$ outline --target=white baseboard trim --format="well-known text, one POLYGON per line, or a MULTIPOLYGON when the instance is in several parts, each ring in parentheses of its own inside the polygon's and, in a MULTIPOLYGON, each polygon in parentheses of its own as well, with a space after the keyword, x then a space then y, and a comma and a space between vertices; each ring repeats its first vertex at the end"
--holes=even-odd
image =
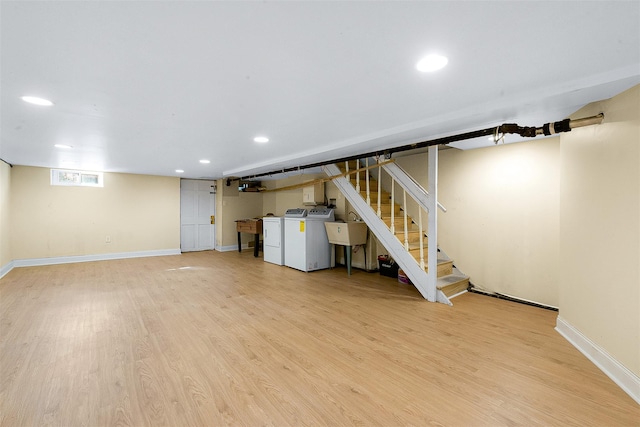
POLYGON ((10 262, 0 268, 0 279, 10 272, 14 267, 14 261, 10 261, 10 262))
POLYGON ((468 292, 466 289, 462 291, 453 295, 448 297, 450 300, 456 297, 464 294, 468 292))
POLYGON ((555 330, 559 333, 599 368, 633 399, 640 405, 640 378, 616 360, 603 349, 588 338, 565 320, 558 316, 555 330))
MULTIPOLYGON (((218 246, 214 249, 221 252, 238 251, 238 247, 237 244, 235 245, 222 246, 218 246)), ((253 250, 253 247, 249 248, 248 244, 244 243, 246 244, 242 244, 242 250, 249 249, 253 250)))
POLYGON ((56 257, 43 258, 21 259, 13 261, 13 266, 18 267, 39 266, 60 264, 86 262, 133 258, 158 256, 177 255, 181 254, 180 248, 176 249, 170 249, 143 251, 130 252, 87 255, 56 257))

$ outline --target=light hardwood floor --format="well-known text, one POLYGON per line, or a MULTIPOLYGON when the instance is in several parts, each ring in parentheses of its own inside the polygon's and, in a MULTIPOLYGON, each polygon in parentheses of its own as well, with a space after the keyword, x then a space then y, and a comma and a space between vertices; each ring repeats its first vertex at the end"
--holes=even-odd
POLYGON ((349 278, 344 268, 308 273, 264 263, 247 252, 205 252, 172 256, 13 269, 0 283, 0 418, 2 426, 225 426, 347 426, 445 425, 449 426, 542 425, 616 426, 640 424, 640 407, 554 330, 555 312, 469 293, 455 299, 455 307, 425 302, 413 288, 377 274, 355 270, 349 278))

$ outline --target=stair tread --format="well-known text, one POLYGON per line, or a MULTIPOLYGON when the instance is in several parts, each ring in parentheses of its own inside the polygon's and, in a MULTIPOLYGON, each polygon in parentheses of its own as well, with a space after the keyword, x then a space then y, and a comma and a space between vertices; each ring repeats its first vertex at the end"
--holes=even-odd
POLYGON ((451 275, 443 276, 438 278, 436 284, 437 289, 449 298, 452 298, 465 292, 466 292, 469 284, 469 276, 464 275, 454 271, 451 275))
MULTIPOLYGON (((409 245, 409 252, 415 253, 419 252, 420 249, 419 242, 410 242, 409 245)), ((426 254, 428 250, 428 245, 426 241, 425 241, 423 245, 424 251, 426 254)))
POLYGON ((454 273, 449 275, 437 278, 437 288, 440 289, 444 287, 464 281, 469 279, 470 277, 462 274, 454 273))
MULTIPOLYGON (((438 257, 437 260, 437 265, 439 265, 449 263, 453 263, 453 260, 450 259, 445 257, 438 257)), ((425 250, 424 255, 425 265, 427 262, 427 253, 425 250)), ((419 259, 416 259, 416 261, 419 261, 419 259)))
MULTIPOLYGON (((445 254, 441 252, 438 252, 438 262, 451 262, 454 261, 445 254)), ((409 252, 413 254, 419 254, 419 247, 416 247, 412 248, 410 243, 410 248, 409 252)), ((426 244, 425 244, 424 248, 424 252, 425 260, 428 254, 428 248, 426 244)))

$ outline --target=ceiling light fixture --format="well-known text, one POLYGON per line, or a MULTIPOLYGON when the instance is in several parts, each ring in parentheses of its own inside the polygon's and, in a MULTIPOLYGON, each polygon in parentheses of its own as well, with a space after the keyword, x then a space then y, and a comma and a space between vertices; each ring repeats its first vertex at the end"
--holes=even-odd
POLYGON ((175 172, 178 173, 184 173, 184 170, 180 169, 176 169, 175 172))
POLYGON ((419 61, 416 65, 417 69, 422 72, 433 72, 441 69, 445 67, 448 63, 448 59, 447 57, 435 54, 431 54, 426 56, 419 61))
POLYGON ((50 106, 54 105, 52 101, 42 98, 31 96, 22 96, 21 99, 26 102, 32 104, 42 106, 50 106))
POLYGON ((206 159, 203 159, 199 160, 200 163, 205 164, 209 164, 210 162, 211 161, 206 159))
POLYGON ((265 143, 269 142, 269 138, 262 136, 258 136, 254 138, 254 142, 261 143, 265 143))
POLYGON ((73 148, 72 146, 64 144, 55 144, 54 147, 64 149, 69 149, 73 148))

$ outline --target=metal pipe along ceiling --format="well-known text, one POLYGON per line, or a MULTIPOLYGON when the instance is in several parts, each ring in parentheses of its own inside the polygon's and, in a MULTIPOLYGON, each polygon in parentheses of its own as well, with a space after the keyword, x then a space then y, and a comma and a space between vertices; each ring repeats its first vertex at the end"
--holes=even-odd
POLYGON ((248 180, 271 175, 289 172, 293 172, 316 167, 369 157, 375 157, 382 156, 389 159, 393 153, 408 151, 427 147, 435 145, 441 145, 459 141, 482 137, 493 136, 496 145, 506 134, 517 134, 523 137, 527 137, 532 138, 541 135, 547 136, 570 131, 575 128, 597 124, 601 124, 604 118, 604 113, 593 116, 574 120, 568 119, 560 121, 547 123, 539 127, 523 127, 513 123, 507 123, 494 127, 448 136, 411 144, 367 153, 325 161, 263 173, 241 177, 240 180, 248 180))

